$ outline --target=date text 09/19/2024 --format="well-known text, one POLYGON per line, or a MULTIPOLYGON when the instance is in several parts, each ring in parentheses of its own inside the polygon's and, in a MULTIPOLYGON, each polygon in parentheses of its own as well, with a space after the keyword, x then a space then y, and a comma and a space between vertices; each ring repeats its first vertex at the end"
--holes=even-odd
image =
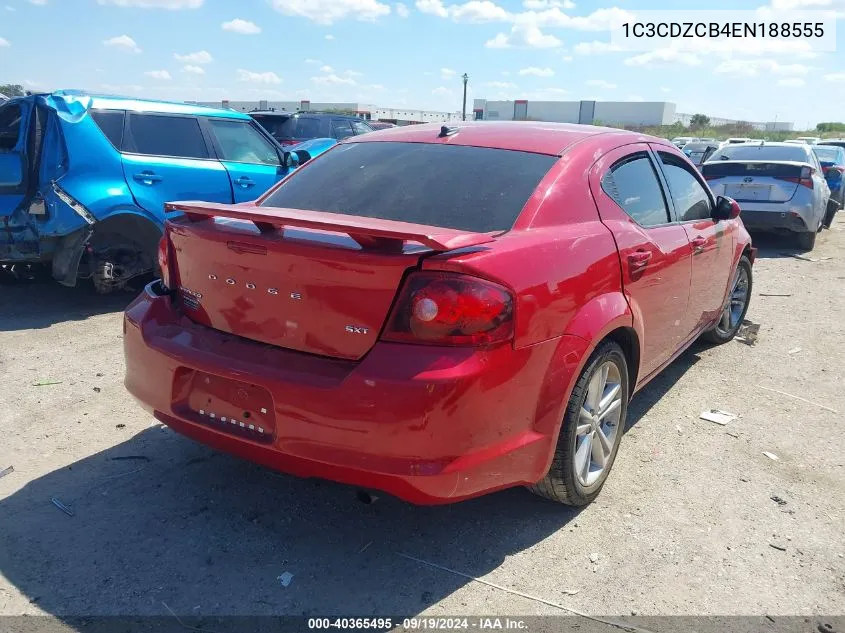
POLYGON ((366 630, 389 631, 444 630, 527 630, 527 623, 522 619, 506 617, 478 617, 474 618, 460 617, 421 617, 401 618, 375 618, 309 618, 307 624, 309 630, 366 630))

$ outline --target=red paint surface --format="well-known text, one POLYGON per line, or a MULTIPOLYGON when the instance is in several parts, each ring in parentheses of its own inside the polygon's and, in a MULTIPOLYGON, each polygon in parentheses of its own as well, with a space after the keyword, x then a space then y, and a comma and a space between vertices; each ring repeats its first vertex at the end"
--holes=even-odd
MULTIPOLYGON (((417 503, 444 503, 538 480, 547 472, 572 386, 595 345, 614 330, 625 327, 638 342, 640 363, 632 368, 642 386, 715 320, 725 299, 732 270, 750 240, 740 221, 701 221, 644 229, 635 224, 600 188, 601 175, 619 158, 650 144, 682 157, 670 143, 617 130, 540 123, 491 124, 461 124, 459 133, 440 140, 436 126, 416 126, 356 137, 347 142, 405 141, 467 144, 564 154, 528 200, 512 231, 459 251, 422 254, 417 250, 364 249, 317 231, 305 238, 182 219, 168 224, 172 282, 202 296, 194 309, 148 288, 127 309, 125 318, 126 386, 161 421, 206 444, 283 471, 380 489, 417 503), (496 283, 514 298, 510 339, 481 347, 386 342, 381 332, 409 272, 417 269, 472 276, 496 283), (239 422, 260 420, 266 435, 257 436, 239 422), (203 402, 220 409, 214 421, 197 411, 203 402), (366 333, 346 333, 345 324, 366 328, 366 333)), ((387 227, 379 221, 347 217, 338 221, 338 232, 386 230, 394 241, 448 233, 434 227, 387 227)), ((331 226, 321 214, 265 211, 259 221, 299 222, 310 229, 331 226)), ((234 217, 245 205, 204 211, 234 217)))

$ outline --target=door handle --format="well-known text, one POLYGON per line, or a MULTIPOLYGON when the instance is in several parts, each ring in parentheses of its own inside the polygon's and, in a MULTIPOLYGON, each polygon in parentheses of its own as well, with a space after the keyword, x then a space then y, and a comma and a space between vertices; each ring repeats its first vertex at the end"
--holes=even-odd
POLYGON ((254 186, 255 182, 247 176, 242 176, 234 180, 235 183, 244 188, 248 188, 254 186))
POLYGON ((649 251, 639 250, 634 253, 628 255, 628 262, 632 273, 641 271, 646 267, 652 257, 652 253, 649 251))
POLYGON ((148 185, 152 185, 153 183, 162 181, 164 179, 162 177, 150 171, 144 171, 133 175, 133 179, 140 183, 148 185))
POLYGON ((701 254, 704 250, 707 241, 705 237, 701 236, 697 236, 691 240, 691 245, 693 250, 693 254, 696 255, 701 254))

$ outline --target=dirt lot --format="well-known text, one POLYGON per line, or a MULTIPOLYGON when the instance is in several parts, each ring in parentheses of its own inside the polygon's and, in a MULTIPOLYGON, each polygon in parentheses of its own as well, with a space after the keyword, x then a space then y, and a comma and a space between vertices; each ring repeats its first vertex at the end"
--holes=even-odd
POLYGON ((845 614, 845 217, 821 236, 811 262, 793 258, 787 241, 760 238, 750 319, 762 325, 757 343, 691 349, 635 399, 614 471, 597 503, 580 511, 555 505, 518 488, 453 506, 420 509, 387 497, 363 506, 348 487, 280 475, 199 446, 157 425, 129 398, 122 385, 121 311, 128 297, 100 298, 50 285, 0 286, 0 470, 12 464, 15 470, 0 480, 0 614, 169 614, 167 607, 180 614, 559 614, 554 608, 400 556, 405 554, 590 614, 845 614), (740 415, 725 428, 697 418, 701 411, 715 406, 740 415), (51 503, 52 497, 74 510, 71 518, 51 503), (286 588, 277 578, 285 571, 294 575, 286 588))

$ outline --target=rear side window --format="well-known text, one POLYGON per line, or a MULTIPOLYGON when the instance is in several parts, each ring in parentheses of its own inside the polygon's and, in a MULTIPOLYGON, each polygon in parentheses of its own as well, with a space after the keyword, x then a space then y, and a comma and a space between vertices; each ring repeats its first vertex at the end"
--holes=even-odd
POLYGON ((308 139, 326 136, 328 135, 322 131, 321 119, 310 117, 294 117, 293 122, 295 127, 293 131, 293 137, 297 139, 308 139))
POLYGON ((22 111, 19 105, 15 104, 11 104, 0 108, 0 151, 5 152, 13 151, 17 144, 20 130, 22 115, 22 111))
POLYGON ((109 111, 101 110, 99 111, 91 111, 92 118, 103 133, 114 147, 120 151, 122 145, 125 111, 109 111))
POLYGON ((208 150, 197 119, 193 117, 182 117, 131 113, 129 120, 129 137, 125 139, 124 150, 128 152, 149 155, 200 159, 209 158, 208 150))
POLYGON ((668 184, 679 222, 685 222, 702 219, 710 218, 712 214, 710 198, 704 188, 682 160, 670 153, 658 152, 662 165, 663 172, 668 184))
POLYGON ((209 118, 208 122, 220 148, 224 160, 235 162, 276 165, 280 163, 275 147, 251 124, 247 121, 243 121, 209 118))
POLYGON ((479 232, 503 231, 511 227, 542 178, 557 161, 556 156, 486 148, 415 143, 373 142, 337 146, 304 169, 298 171, 264 201, 263 206, 322 211, 385 219, 479 232))
POLYGON ((638 153, 627 157, 612 166, 602 179, 602 189, 636 222, 645 228, 669 223, 668 211, 658 179, 651 162, 646 154, 638 153))

